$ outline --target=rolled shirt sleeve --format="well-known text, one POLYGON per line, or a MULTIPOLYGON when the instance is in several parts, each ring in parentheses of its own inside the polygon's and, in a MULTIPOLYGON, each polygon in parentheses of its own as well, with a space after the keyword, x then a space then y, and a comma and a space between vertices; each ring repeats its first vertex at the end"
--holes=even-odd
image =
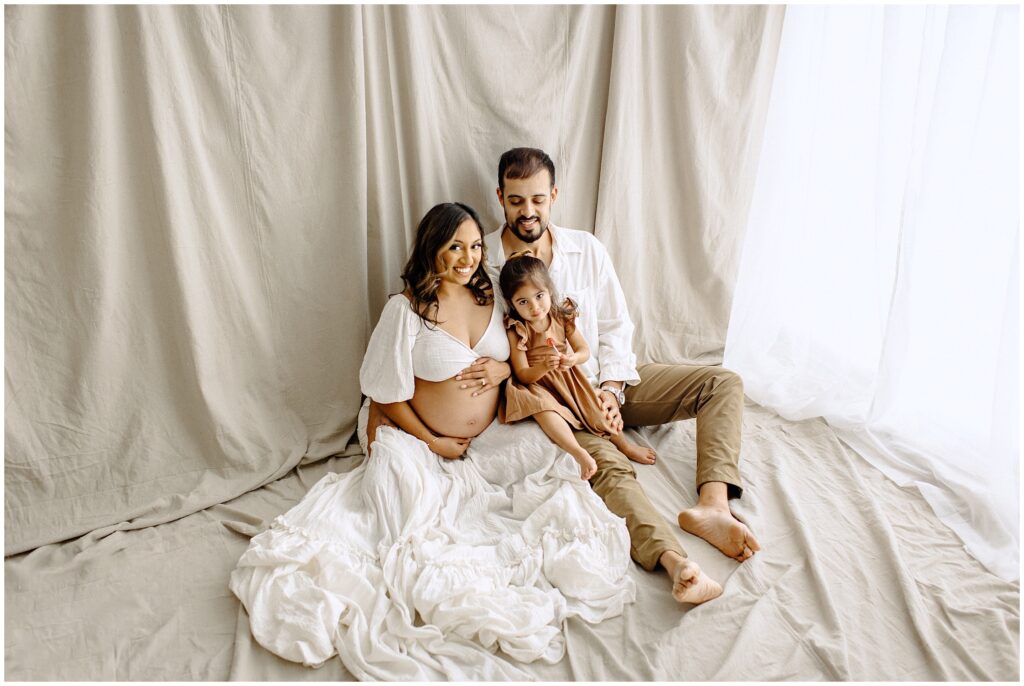
POLYGON ((637 371, 637 356, 633 352, 633 324, 622 286, 618 285, 618 279, 607 250, 600 242, 595 241, 598 272, 597 277, 597 330, 598 346, 597 357, 600 369, 597 382, 599 386, 606 381, 625 381, 627 385, 634 386, 640 382, 640 375, 637 371))
POLYGON ((361 392, 376 402, 386 404, 412 399, 415 389, 412 354, 421 319, 412 311, 408 299, 403 295, 395 295, 389 299, 372 334, 364 356, 359 375, 361 392))
POLYGON ((636 367, 636 357, 632 349, 632 342, 634 327, 629 315, 625 297, 606 249, 599 241, 594 240, 597 271, 597 283, 598 337, 599 341, 597 354, 599 369, 598 385, 606 381, 623 381, 628 385, 635 385, 641 382, 636 367))

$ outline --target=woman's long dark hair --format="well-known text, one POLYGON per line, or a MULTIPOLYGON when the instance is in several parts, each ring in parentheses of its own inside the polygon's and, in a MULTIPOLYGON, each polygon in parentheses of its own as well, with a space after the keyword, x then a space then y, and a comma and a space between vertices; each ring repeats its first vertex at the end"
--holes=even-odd
POLYGON ((459 226, 469 218, 475 223, 481 238, 481 261, 467 284, 478 304, 485 305, 493 302, 493 288, 485 270, 486 260, 486 247, 482 240, 483 233, 478 215, 470 206, 458 202, 437 204, 427 212, 417 227, 411 254, 403 269, 401 277, 410 296, 412 309, 428 324, 437 325, 436 315, 438 303, 437 293, 442 279, 437 269, 439 253, 451 242, 459 226))

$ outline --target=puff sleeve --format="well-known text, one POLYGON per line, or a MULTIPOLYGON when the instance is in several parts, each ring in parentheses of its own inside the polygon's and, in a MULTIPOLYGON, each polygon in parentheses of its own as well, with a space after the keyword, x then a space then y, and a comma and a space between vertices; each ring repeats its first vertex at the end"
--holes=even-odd
POLYGON ((378 403, 392 403, 408 400, 413 397, 415 388, 412 353, 421 320, 412 310, 408 299, 402 294, 390 297, 372 334, 364 356, 359 375, 361 392, 378 403))
POLYGON ((514 331, 518 339, 516 345, 518 349, 525 352, 529 350, 529 341, 530 337, 525 324, 505 314, 504 321, 504 325, 506 329, 514 331))

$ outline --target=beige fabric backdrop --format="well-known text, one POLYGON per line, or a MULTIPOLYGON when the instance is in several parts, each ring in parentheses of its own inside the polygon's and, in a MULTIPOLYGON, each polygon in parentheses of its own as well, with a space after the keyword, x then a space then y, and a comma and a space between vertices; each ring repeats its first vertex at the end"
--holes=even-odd
POLYGON ((517 144, 543 147, 555 157, 562 191, 553 216, 559 224, 596 231, 612 252, 639 328, 635 346, 642 359, 677 360, 720 357, 782 16, 781 7, 452 6, 384 7, 54 7, 7 6, 5 43, 5 365, 6 371, 5 554, 94 531, 138 528, 184 516, 277 479, 298 464, 345 450, 360 400, 356 374, 365 342, 388 293, 394 291, 416 221, 435 202, 457 199, 474 204, 496 228, 495 169, 500 152, 517 144))

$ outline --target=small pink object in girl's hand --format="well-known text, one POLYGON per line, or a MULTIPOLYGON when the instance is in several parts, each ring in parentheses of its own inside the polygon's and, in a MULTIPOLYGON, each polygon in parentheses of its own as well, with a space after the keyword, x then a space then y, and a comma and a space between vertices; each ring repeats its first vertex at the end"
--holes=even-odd
POLYGON ((555 340, 551 337, 546 338, 546 343, 557 350, 557 346, 555 340))

